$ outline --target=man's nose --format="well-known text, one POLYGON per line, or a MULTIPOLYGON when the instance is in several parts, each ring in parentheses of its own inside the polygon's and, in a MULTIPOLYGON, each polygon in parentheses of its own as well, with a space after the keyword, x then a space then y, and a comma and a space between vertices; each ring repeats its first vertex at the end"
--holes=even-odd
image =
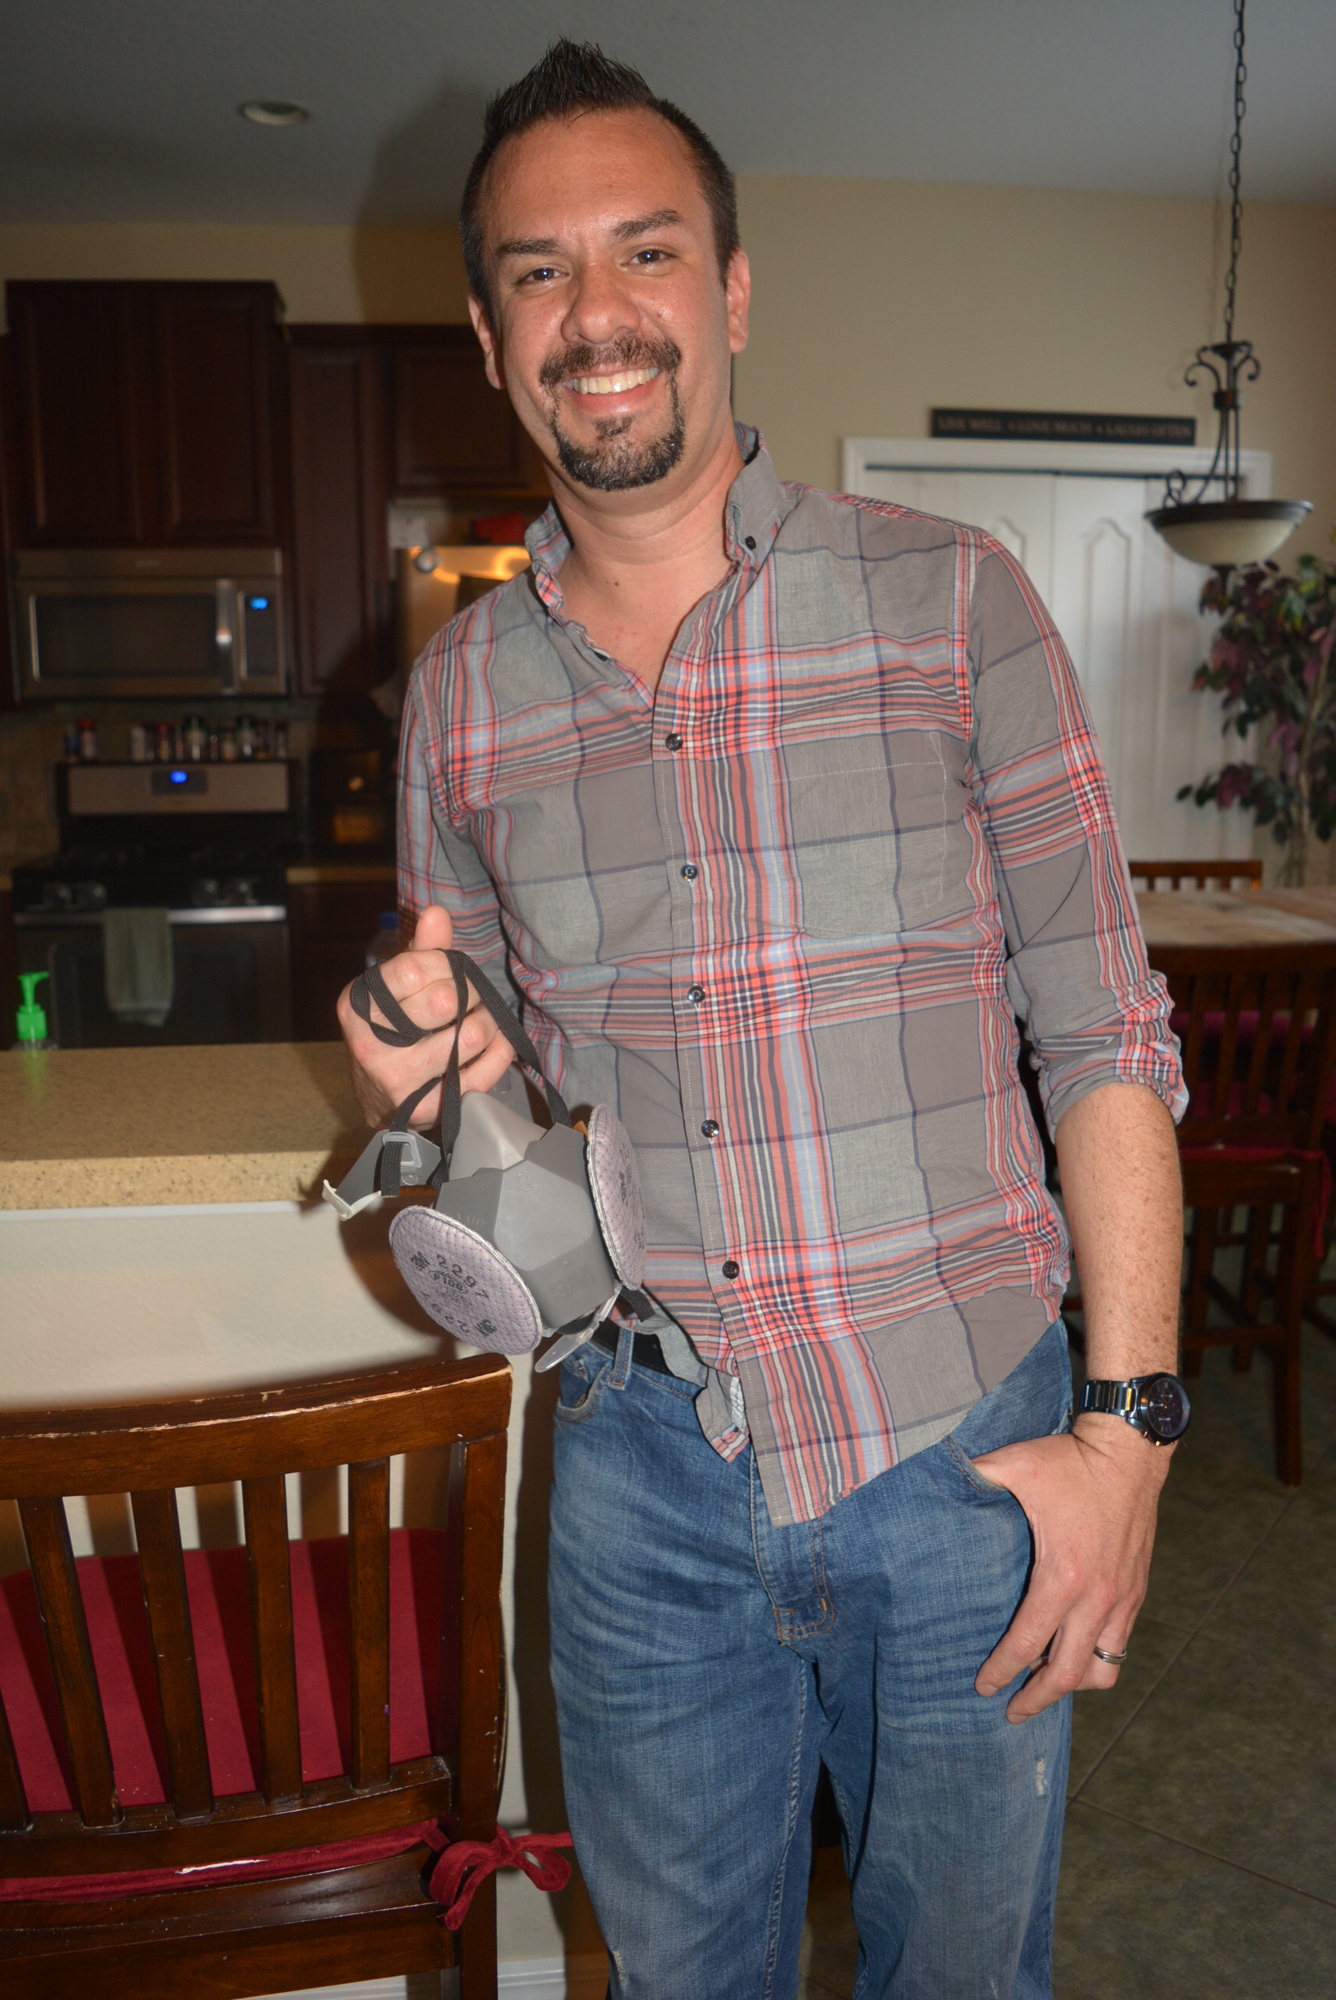
POLYGON ((582 270, 569 300, 562 330, 567 339, 593 345, 605 344, 622 332, 639 326, 640 313, 620 272, 602 265, 589 265, 582 270))

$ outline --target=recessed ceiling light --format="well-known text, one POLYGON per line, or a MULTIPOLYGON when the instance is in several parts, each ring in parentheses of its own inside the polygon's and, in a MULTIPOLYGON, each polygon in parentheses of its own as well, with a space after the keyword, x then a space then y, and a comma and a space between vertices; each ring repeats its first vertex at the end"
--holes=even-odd
POLYGON ((238 108, 240 115, 253 123, 269 126, 286 126, 297 125, 307 122, 311 116, 309 108, 295 101, 283 100, 251 100, 242 103, 238 108))

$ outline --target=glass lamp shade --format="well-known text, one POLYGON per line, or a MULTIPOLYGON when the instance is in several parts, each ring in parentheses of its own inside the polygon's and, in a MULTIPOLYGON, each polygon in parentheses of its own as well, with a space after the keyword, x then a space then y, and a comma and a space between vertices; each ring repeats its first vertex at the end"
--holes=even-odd
POLYGON ((1146 519, 1178 555, 1204 566, 1229 569, 1263 562, 1277 551, 1311 507, 1311 502, 1255 499, 1164 506, 1147 514, 1146 519))

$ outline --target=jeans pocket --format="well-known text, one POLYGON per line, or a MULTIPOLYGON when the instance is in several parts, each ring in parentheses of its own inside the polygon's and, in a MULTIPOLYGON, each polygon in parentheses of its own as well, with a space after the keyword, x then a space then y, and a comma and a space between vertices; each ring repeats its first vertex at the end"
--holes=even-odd
POLYGON ((967 1453, 953 1435, 948 1435, 943 1441, 951 1461, 976 1492, 984 1496, 1010 1500, 1019 1505, 1010 1489, 988 1479, 978 1469, 967 1453))
POLYGON ((559 1377, 559 1398, 554 1408, 555 1420, 569 1424, 577 1424, 588 1420, 597 1408, 613 1366, 613 1357, 596 1348, 590 1356, 589 1343, 561 1365, 559 1377))

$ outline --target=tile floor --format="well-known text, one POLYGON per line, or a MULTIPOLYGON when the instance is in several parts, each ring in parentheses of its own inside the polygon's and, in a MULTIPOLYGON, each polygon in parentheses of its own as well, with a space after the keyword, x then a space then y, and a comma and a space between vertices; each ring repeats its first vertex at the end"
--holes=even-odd
MULTIPOLYGON (((1194 1390, 1195 1421, 1166 1489, 1150 1591, 1119 1686, 1112 1694, 1078 1696, 1055 1956, 1055 2000, 1328 2000, 1336 1991, 1336 1491, 1336 1343, 1314 1333, 1305 1356, 1306 1477, 1297 1491, 1277 1483, 1271 1447, 1268 1363, 1260 1356, 1249 1375, 1234 1375, 1227 1349, 1209 1351, 1194 1390)), ((822 1850, 814 1873, 804 1953, 803 2000, 852 1995, 857 1948, 838 1852, 822 1850)))

